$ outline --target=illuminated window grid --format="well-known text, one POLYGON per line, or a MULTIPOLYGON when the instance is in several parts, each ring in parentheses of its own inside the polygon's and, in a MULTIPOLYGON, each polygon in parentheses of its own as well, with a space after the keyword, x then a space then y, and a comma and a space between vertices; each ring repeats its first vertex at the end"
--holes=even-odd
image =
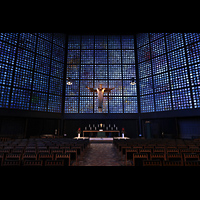
POLYGON ((150 58, 150 51, 149 44, 146 45, 142 47, 137 50, 138 52, 138 61, 139 63, 145 61, 145 60, 149 60, 150 58))
POLYGON ((68 50, 67 63, 68 64, 72 65, 73 64, 80 64, 80 50, 68 50))
POLYGON ((173 33, 171 34, 166 36, 167 50, 168 52, 184 46, 183 37, 182 33, 173 33))
POLYGON ((54 44, 53 44, 52 59, 53 59, 60 62, 64 63, 65 49, 54 44))
POLYGON ((35 71, 34 75, 33 88, 33 90, 41 92, 46 92, 46 93, 48 92, 48 88, 49 76, 43 74, 37 73, 35 71))
POLYGON ((33 70, 34 64, 34 59, 35 53, 25 50, 21 48, 18 48, 18 50, 16 62, 16 66, 22 67, 30 70, 33 70))
POLYGON ((148 33, 139 33, 141 34, 137 34, 137 48, 138 48, 148 43, 149 43, 149 37, 148 33))
POLYGON ((166 53, 165 46, 165 42, 164 38, 160 38, 162 39, 159 39, 151 43, 151 53, 153 59, 155 57, 163 54, 166 53))
POLYGON ((185 89, 173 90, 172 93, 173 106, 174 110, 187 109, 191 109, 192 107, 192 102, 191 97, 190 88, 183 88, 185 89))
POLYGON ((81 47, 83 49, 94 49, 94 36, 88 35, 90 36, 84 35, 86 36, 82 36, 81 47))
POLYGON ((12 81, 12 77, 14 68, 12 65, 4 64, 5 63, 0 63, 0 84, 4 85, 11 86, 12 81))
POLYGON ((83 96, 93 96, 93 92, 89 92, 91 91, 85 87, 93 88, 93 80, 80 80, 80 95, 83 96))
POLYGON ((156 75, 153 77, 154 83, 154 92, 158 92, 170 90, 170 86, 169 81, 168 73, 164 73, 156 75))
MULTIPOLYGON (((108 88, 108 80, 95 80, 94 83, 94 88, 99 88, 99 84, 102 84, 103 89, 104 88, 108 88)), ((108 96, 108 93, 104 93, 104 96, 108 96)), ((97 94, 95 91, 94 95, 97 96, 97 94)))
POLYGON ((79 113, 93 113, 93 97, 80 97, 80 104, 79 113))
POLYGON ((116 35, 114 35, 110 36, 112 35, 108 36, 108 49, 121 49, 121 47, 120 36, 116 35))
POLYGON ((34 92, 33 90, 31 100, 31 110, 38 111, 46 111, 47 109, 47 94, 38 92, 34 92))
POLYGON ((95 74, 94 78, 97 79, 108 79, 107 68, 107 66, 103 65, 95 65, 95 74))
POLYGON ((135 64, 135 54, 134 50, 122 50, 122 63, 125 64, 135 64))
POLYGON ((94 62, 94 50, 82 50, 81 53, 81 64, 93 64, 94 62))
POLYGON ((3 42, 0 41, 0 51, 1 55, 0 58, 0 62, 1 62, 14 65, 15 58, 16 48, 16 47, 7 43, 3 42))
POLYGON ((189 87, 189 80, 188 76, 187 67, 183 68, 182 68, 172 71, 170 71, 171 88, 172 89, 176 89, 185 87, 189 87))
POLYGON ((107 64, 107 50, 95 50, 95 64, 107 64))
POLYGON ((11 100, 11 103, 10 108, 17 109, 29 110, 29 106, 30 98, 31 91, 15 88, 13 88, 11 100))
POLYGON ((64 68, 64 64, 53 60, 51 62, 51 76, 54 76, 62 79, 63 78, 64 68))
POLYGON ((162 111, 167 111, 172 110, 172 106, 171 97, 170 91, 166 92, 164 92, 155 94, 155 98, 156 110, 157 112, 162 111))
POLYGON ((122 65, 109 65, 109 79, 122 79, 121 66, 122 65))
POLYGON ((79 80, 73 80, 73 84, 71 85, 67 85, 66 83, 66 88, 65 95, 68 96, 78 96, 79 94, 79 80))
POLYGON ((151 63, 150 59, 149 61, 141 62, 143 63, 138 64, 139 78, 142 78, 147 77, 152 75, 151 63))
POLYGON ((169 53, 168 54, 169 70, 176 69, 181 67, 186 66, 186 61, 185 50, 183 48, 169 53))
POLYGON ((148 77, 148 78, 141 79, 140 82, 140 95, 144 95, 148 94, 153 93, 153 88, 152 77, 148 77))
POLYGON ((164 33, 149 33, 150 35, 150 42, 154 41, 162 37, 164 37, 164 33))
POLYGON ((194 108, 200 108, 200 86, 194 86, 196 87, 192 87, 192 92, 194 104, 194 108))
POLYGON ((108 94, 111 96, 122 96, 122 80, 109 80, 109 88, 115 88, 108 94))
POLYGON ((53 43, 64 48, 65 48, 66 39, 66 35, 62 33, 54 33, 53 36, 53 43))
POLYGON ((76 35, 72 36, 74 35, 70 35, 69 37, 68 35, 68 49, 80 49, 80 36, 76 35))
POLYGON ((48 112, 62 113, 61 112, 62 100, 62 96, 57 96, 49 94, 49 98, 47 99, 49 99, 48 104, 48 112))
POLYGON ((0 33, 0 40, 10 43, 14 45, 18 44, 17 43, 18 33, 0 33))
POLYGON ((133 76, 136 80, 136 72, 135 65, 122 65, 123 77, 123 79, 132 79, 133 76))
POLYGON ((38 36, 51 42, 52 40, 52 33, 38 33, 38 36))
POLYGON ((79 98, 77 97, 65 97, 65 113, 78 113, 78 108, 79 98))
POLYGON ((192 86, 196 85, 200 85, 200 64, 197 64, 189 66, 189 70, 190 74, 191 84, 192 86))
POLYGON ((121 36, 122 49, 134 49, 134 36, 133 36, 129 35, 131 36, 127 35, 128 36, 125 35, 123 36, 121 36))
POLYGON ((79 71, 80 65, 67 65, 66 76, 66 77, 70 77, 72 79, 79 79, 79 71))
POLYGON ((15 74, 13 84, 14 87, 18 87, 26 89, 31 89, 32 79, 32 71, 27 70, 22 68, 16 67, 15 70, 15 74))
POLYGON ((138 108, 137 97, 123 97, 124 101, 124 113, 138 113, 138 108))
POLYGON ((33 52, 35 52, 36 42, 36 35, 32 33, 20 33, 19 40, 19 47, 21 47, 27 50, 29 50, 33 52))
POLYGON ((107 36, 99 35, 101 36, 95 36, 95 49, 107 49, 107 36))
POLYGON ((111 64, 121 64, 121 50, 108 50, 108 63, 111 64))
POLYGON ((153 95, 148 95, 144 96, 141 96, 140 99, 141 113, 155 112, 154 103, 154 99, 153 95))
POLYGON ((93 73, 94 75, 93 70, 93 65, 81 65, 81 72, 80 79, 93 79, 93 73))
POLYGON ((49 42, 40 38, 38 38, 37 49, 37 53, 38 53, 43 56, 49 57, 50 59, 51 55, 51 48, 52 44, 49 42))
POLYGON ((110 95, 109 100, 109 113, 123 113, 123 112, 122 97, 111 97, 110 95))
POLYGON ((50 80, 49 93, 51 93, 55 95, 62 95, 63 81, 63 80, 58 78, 52 77, 50 77, 50 80))
POLYGON ((4 86, 0 85, 0 94, 1 92, 0 99, 0 107, 3 108, 8 108, 9 106, 9 99, 11 88, 9 87, 4 86))
POLYGON ((184 33, 186 45, 188 45, 192 43, 200 41, 200 33, 184 33))
POLYGON ((168 71, 167 62, 166 54, 163 55, 152 59, 152 62, 153 74, 157 74, 168 71))
POLYGON ((200 42, 196 43, 194 43, 186 47, 187 51, 188 62, 189 66, 190 64, 194 64, 200 62, 200 42))
POLYGON ((38 72, 46 74, 49 74, 50 66, 50 59, 46 57, 44 57, 40 55, 36 55, 35 66, 35 71, 38 72))
POLYGON ((98 97, 94 97, 94 113, 108 113, 108 97, 105 97, 104 95, 103 100, 103 105, 102 112, 99 112, 98 107, 98 97))
POLYGON ((126 96, 137 96, 137 85, 135 84, 136 85, 132 85, 130 84, 131 80, 123 80, 123 95, 126 96))

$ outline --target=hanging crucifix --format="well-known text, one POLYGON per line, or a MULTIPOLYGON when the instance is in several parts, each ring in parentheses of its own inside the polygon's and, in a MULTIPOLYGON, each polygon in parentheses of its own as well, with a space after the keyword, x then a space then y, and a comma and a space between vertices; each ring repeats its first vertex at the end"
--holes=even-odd
POLYGON ((103 102, 103 98, 104 92, 108 92, 108 93, 113 89, 115 88, 102 88, 102 84, 99 84, 99 88, 93 88, 85 87, 91 91, 89 92, 97 92, 98 96, 98 108, 99 112, 102 112, 103 102))

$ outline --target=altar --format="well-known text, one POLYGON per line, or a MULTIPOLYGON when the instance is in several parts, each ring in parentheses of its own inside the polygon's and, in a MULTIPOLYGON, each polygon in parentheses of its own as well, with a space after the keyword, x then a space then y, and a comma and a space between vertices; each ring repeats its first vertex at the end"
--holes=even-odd
POLYGON ((115 136, 114 133, 117 133, 117 137, 118 136, 120 135, 120 131, 118 130, 101 130, 103 131, 95 130, 84 130, 83 133, 83 137, 85 137, 85 133, 89 133, 89 136, 86 137, 113 137, 115 136), (107 133, 111 133, 113 135, 105 134, 107 133), (97 134, 94 134, 95 133, 97 134))

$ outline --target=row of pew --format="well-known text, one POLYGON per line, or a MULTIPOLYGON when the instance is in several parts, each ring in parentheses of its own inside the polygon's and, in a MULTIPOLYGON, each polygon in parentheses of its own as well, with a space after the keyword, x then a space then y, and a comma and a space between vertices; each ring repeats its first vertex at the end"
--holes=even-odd
POLYGON ((78 165, 78 159, 82 155, 89 144, 89 140, 77 140, 66 138, 34 138, 36 139, 30 138, 32 139, 18 139, 4 140, 0 141, 0 166, 65 166, 78 165))
POLYGON ((113 142, 121 155, 121 159, 124 160, 125 165, 138 166, 200 166, 200 140, 196 139, 195 140, 173 139, 131 139, 129 140, 114 140, 113 142))

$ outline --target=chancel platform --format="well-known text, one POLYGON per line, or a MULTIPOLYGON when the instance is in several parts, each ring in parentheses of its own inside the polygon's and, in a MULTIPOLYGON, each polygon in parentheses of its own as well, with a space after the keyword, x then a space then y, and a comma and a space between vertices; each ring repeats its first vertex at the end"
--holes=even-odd
POLYGON ((120 131, 118 130, 101 130, 103 131, 97 130, 84 130, 83 133, 83 138, 85 135, 85 133, 89 133, 89 137, 96 135, 94 136, 96 137, 100 136, 101 138, 103 134, 104 136, 104 137, 107 136, 106 134, 107 132, 109 137, 110 136, 111 137, 115 136, 114 133, 118 133, 117 134, 118 137, 120 135, 120 131), (109 135, 110 132, 111 135, 109 135), (102 133, 106 133, 104 134, 102 133))

